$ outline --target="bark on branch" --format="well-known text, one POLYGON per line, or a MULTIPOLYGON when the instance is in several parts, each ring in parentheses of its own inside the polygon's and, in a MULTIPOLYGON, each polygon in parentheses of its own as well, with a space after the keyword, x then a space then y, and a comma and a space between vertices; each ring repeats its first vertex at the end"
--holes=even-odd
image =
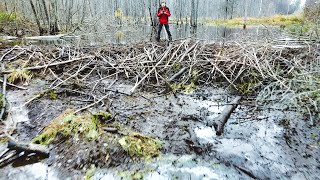
POLYGON ((241 96, 237 96, 230 104, 226 105, 226 106, 218 118, 208 123, 209 126, 214 126, 216 133, 216 135, 221 136, 224 131, 224 127, 230 117, 230 116, 237 107, 239 105, 241 98, 241 96))
POLYGON ((44 155, 48 157, 49 155, 49 149, 44 146, 35 144, 31 144, 21 143, 11 140, 9 140, 7 148, 11 150, 22 151, 24 151, 28 153, 35 153, 44 155))

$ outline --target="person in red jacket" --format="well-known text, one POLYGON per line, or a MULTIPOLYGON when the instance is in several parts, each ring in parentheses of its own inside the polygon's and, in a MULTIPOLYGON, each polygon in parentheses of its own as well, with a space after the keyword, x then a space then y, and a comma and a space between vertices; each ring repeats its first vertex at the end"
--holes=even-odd
POLYGON ((159 18, 159 24, 157 36, 156 40, 159 42, 160 41, 160 37, 163 25, 164 26, 165 26, 166 31, 169 37, 169 41, 172 41, 171 31, 170 33, 168 22, 169 24, 169 18, 171 15, 170 11, 168 7, 166 7, 166 3, 164 2, 162 2, 160 8, 158 10, 157 15, 159 18))

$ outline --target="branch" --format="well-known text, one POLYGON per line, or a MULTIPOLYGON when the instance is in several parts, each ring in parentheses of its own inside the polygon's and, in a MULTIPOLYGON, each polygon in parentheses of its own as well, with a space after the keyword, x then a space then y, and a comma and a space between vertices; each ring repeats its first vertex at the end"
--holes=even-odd
MULTIPOLYGON (((37 66, 31 67, 23 68, 20 70, 37 70, 50 67, 53 66, 61 65, 70 63, 76 61, 82 60, 85 59, 93 58, 96 56, 84 56, 86 57, 75 58, 70 60, 59 62, 54 63, 46 65, 37 66)), ((14 72, 16 70, 6 70, 8 71, 3 71, 0 73, 7 74, 14 72)))
POLYGON ((214 126, 214 127, 216 131, 216 135, 221 136, 224 131, 224 127, 234 110, 235 110, 240 102, 241 98, 241 96, 237 96, 229 105, 226 105, 226 106, 220 115, 216 120, 212 120, 212 121, 208 123, 208 126, 214 126))

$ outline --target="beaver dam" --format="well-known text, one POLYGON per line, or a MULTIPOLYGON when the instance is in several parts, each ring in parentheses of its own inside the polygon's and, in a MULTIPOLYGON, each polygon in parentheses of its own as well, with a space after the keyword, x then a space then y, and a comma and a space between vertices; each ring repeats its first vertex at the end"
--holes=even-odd
POLYGON ((2 84, 1 111, 0 179, 81 179, 259 179, 319 179, 320 169, 320 118, 319 114, 320 94, 320 49, 319 42, 301 38, 254 42, 248 41, 236 41, 220 43, 208 43, 188 39, 176 41, 169 44, 161 43, 139 43, 127 45, 107 45, 99 47, 51 46, 13 46, 1 48, 1 80, 2 84))

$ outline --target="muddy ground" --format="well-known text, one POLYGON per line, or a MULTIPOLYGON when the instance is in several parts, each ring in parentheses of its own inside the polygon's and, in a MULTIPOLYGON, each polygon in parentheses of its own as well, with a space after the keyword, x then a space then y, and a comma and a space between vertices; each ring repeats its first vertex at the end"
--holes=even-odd
MULTIPOLYGON (((64 179, 68 177, 72 179, 82 179, 88 172, 93 163, 97 168, 90 177, 94 179, 116 179, 125 178, 164 179, 315 179, 319 179, 320 169, 320 154, 319 150, 320 140, 319 127, 310 126, 308 120, 297 112, 284 110, 283 104, 256 105, 249 97, 245 97, 227 123, 224 134, 219 137, 215 135, 214 128, 208 127, 207 123, 215 119, 223 109, 225 104, 231 101, 234 97, 223 84, 197 87, 195 91, 187 94, 179 92, 163 94, 148 92, 139 92, 130 97, 128 94, 133 85, 124 81, 118 81, 105 93, 110 95, 106 100, 87 110, 91 112, 102 111, 110 111, 114 118, 114 124, 118 124, 121 130, 117 133, 110 133, 93 141, 89 141, 73 138, 60 139, 58 143, 50 145, 50 157, 34 164, 21 166, 21 162, 15 162, 0 169, 1 179, 64 179), (164 144, 160 156, 150 161, 139 160, 131 158, 118 144, 117 139, 129 131, 138 133, 158 139, 164 144), (198 142, 201 146, 192 146, 198 142), (196 135, 196 142, 191 138, 196 135)), ((34 101, 26 107, 20 106, 49 84, 44 81, 34 79, 27 90, 9 89, 8 98, 12 108, 11 121, 15 122, 16 126, 13 136, 21 142, 29 142, 41 132, 56 117, 68 108, 81 108, 85 102, 75 93, 57 92, 58 97, 55 101, 47 97, 43 97, 34 101)), ((107 86, 113 83, 112 79, 102 82, 107 86)), ((6 146, 2 144, 1 150, 6 146)))

